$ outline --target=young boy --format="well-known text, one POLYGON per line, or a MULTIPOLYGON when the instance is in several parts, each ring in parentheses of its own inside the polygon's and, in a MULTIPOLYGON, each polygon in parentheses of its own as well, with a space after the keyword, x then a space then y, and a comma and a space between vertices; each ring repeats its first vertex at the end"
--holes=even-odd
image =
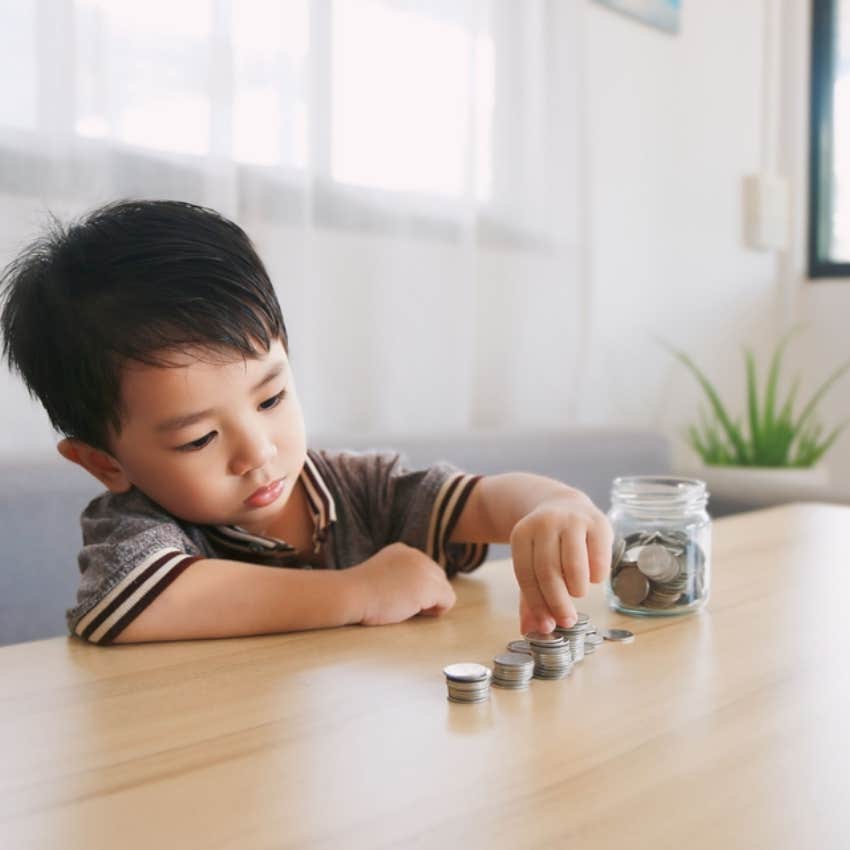
POLYGON ((78 604, 66 613, 71 634, 97 644, 238 636, 355 624, 378 625, 447 612, 456 598, 447 577, 480 566, 489 542, 510 542, 520 591, 520 630, 546 632, 575 623, 574 598, 608 574, 613 536, 606 518, 583 493, 553 480, 520 472, 486 477, 468 475, 443 462, 421 471, 403 470, 396 455, 308 450, 282 313, 265 268, 244 231, 212 210, 175 201, 121 201, 103 207, 66 229, 58 223, 7 267, 2 278, 3 353, 63 435, 58 452, 91 473, 108 489, 83 511, 78 604))

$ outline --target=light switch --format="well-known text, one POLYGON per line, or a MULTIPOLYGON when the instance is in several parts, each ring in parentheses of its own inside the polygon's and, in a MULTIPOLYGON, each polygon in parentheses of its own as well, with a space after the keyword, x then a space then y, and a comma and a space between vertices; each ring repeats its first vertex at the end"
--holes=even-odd
POLYGON ((783 176, 775 174, 757 174, 744 177, 744 223, 746 245, 757 250, 786 250, 788 246, 790 218, 790 198, 788 180, 783 176))

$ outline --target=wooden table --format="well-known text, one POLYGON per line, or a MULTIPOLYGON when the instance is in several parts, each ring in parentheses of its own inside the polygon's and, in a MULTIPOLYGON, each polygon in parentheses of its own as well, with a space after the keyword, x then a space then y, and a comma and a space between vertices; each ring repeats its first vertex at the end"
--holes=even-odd
POLYGON ((712 848, 850 848, 850 625, 850 507, 798 505, 730 517, 715 523, 713 594, 705 612, 681 618, 630 619, 608 610, 600 587, 579 605, 600 627, 627 626, 638 635, 633 645, 604 644, 564 681, 534 681, 527 692, 495 690, 485 705, 448 704, 441 667, 459 660, 489 661, 517 636, 516 588, 509 564, 497 561, 456 582, 458 604, 447 616, 380 628, 352 628, 260 638, 100 648, 63 638, 0 648, 2 684, 0 846, 10 848, 146 848, 431 848, 712 848))

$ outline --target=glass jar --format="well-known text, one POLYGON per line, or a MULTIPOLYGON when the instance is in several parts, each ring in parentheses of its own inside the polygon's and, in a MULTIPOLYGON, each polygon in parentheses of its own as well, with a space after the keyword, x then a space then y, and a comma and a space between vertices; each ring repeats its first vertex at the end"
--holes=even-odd
POLYGON ((609 517, 615 533, 611 572, 607 584, 609 606, 623 613, 647 616, 665 616, 689 613, 703 607, 708 599, 710 584, 711 520, 706 508, 708 497, 705 483, 696 479, 655 476, 618 477, 613 481, 609 517))

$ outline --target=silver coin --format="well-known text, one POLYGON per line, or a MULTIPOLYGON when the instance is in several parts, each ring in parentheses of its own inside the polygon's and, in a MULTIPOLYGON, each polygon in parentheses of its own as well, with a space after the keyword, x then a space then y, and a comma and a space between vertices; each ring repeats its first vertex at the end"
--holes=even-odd
POLYGON ((546 633, 537 633, 533 632, 525 635, 530 644, 542 646, 558 646, 564 643, 563 635, 556 632, 546 633))
POLYGON ((531 654, 531 646, 527 640, 514 640, 507 645, 507 649, 512 653, 520 653, 531 654))
POLYGON ((518 668, 526 668, 533 663, 528 654, 520 653, 509 653, 496 656, 493 662, 505 667, 518 668))
POLYGON ((490 677, 491 671, 486 666, 472 662, 464 662, 449 665, 443 668, 443 672, 447 679, 460 682, 477 682, 482 681, 490 677))
POLYGON ((630 642, 634 641, 634 634, 630 631, 623 629, 608 629, 602 631, 602 636, 605 640, 617 642, 630 642))
POLYGON ((651 579, 662 581, 669 580, 677 574, 679 568, 678 563, 664 546, 659 544, 651 544, 644 547, 637 556, 637 564, 641 573, 651 579))
POLYGON ((449 694, 448 701, 456 703, 460 705, 472 705, 481 702, 486 702, 490 697, 490 692, 485 693, 475 699, 459 699, 449 694))

